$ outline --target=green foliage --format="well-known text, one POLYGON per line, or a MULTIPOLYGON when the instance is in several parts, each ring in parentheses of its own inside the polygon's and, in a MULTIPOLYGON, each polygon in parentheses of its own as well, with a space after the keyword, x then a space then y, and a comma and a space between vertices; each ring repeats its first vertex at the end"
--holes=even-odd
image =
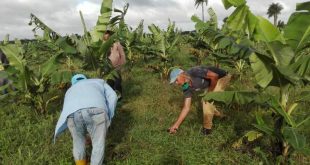
POLYGON ((241 36, 239 37, 245 36, 245 35, 247 31, 251 33, 249 34, 251 37, 253 30, 250 26, 251 26, 250 23, 254 24, 258 21, 253 18, 255 17, 251 17, 252 13, 249 11, 249 7, 246 5, 241 5, 243 6, 239 6, 227 19, 224 26, 226 29, 223 31, 226 33, 233 36, 241 36), (253 21, 255 22, 252 22, 253 21))
POLYGON ((306 47, 309 47, 309 43, 310 25, 310 20, 308 19, 310 15, 309 7, 309 1, 304 3, 297 4, 296 11, 297 9, 297 11, 291 15, 287 24, 287 25, 284 30, 284 35, 287 39, 287 43, 292 47, 294 51, 298 53, 303 49, 306 47), (308 9, 308 11, 303 11, 301 10, 306 10, 304 9, 308 9))
MULTIPOLYGON (((235 91, 210 93, 203 97, 205 100, 218 101, 228 104, 234 103, 241 104, 245 104, 254 103, 265 106, 274 113, 274 125, 268 125, 261 117, 257 117, 257 124, 254 125, 257 129, 267 134, 276 148, 273 161, 286 162, 293 151, 308 150, 306 145, 302 145, 301 150, 297 144, 304 144, 306 143, 302 137, 292 140, 291 136, 298 135, 293 130, 301 125, 296 123, 296 121, 292 118, 291 113, 298 105, 294 100, 289 100, 289 86, 296 86, 301 83, 301 80, 305 80, 306 74, 308 74, 308 59, 303 56, 304 62, 299 61, 300 57, 296 56, 298 53, 298 49, 286 44, 285 31, 284 35, 273 25, 266 19, 262 17, 257 17, 251 15, 252 20, 257 21, 249 21, 246 17, 246 13, 251 13, 246 5, 240 5, 227 20, 224 26, 224 31, 230 28, 238 30, 252 37, 252 30, 246 31, 249 29, 254 29, 253 34, 253 39, 252 44, 247 45, 251 49, 249 58, 251 67, 253 69, 257 84, 264 88, 274 86, 279 88, 278 96, 273 96, 269 94, 253 92, 242 92, 235 91), (251 47, 257 42, 265 48, 265 51, 252 49, 251 47), (243 27, 234 23, 246 21, 248 26, 242 23, 243 27), (298 68, 297 66, 303 67, 298 68)), ((196 26, 196 29, 203 30, 208 38, 209 44, 218 46, 214 48, 225 49, 227 53, 230 46, 234 43, 232 39, 227 37, 226 35, 237 37, 237 40, 244 39, 241 35, 235 35, 228 32, 222 34, 218 32, 211 31, 209 27, 196 26)), ((309 43, 308 31, 304 30, 301 34, 298 41, 302 43, 309 43)), ((219 56, 214 56, 218 59, 226 57, 222 52, 216 52, 219 56)), ((300 26, 297 21, 289 25, 289 27, 300 26)), ((304 51, 306 46, 302 46, 304 51)), ((298 18, 302 19, 302 15, 298 18)), ((248 58, 243 59, 248 61, 248 58)))
MULTIPOLYGON (((296 158, 296 153, 310 155, 307 130, 310 118, 307 112, 310 92, 303 89, 303 85, 307 85, 310 80, 309 33, 309 2, 297 4, 297 11, 292 14, 285 29, 281 32, 265 18, 256 16, 250 11, 244 0, 222 0, 226 8, 237 7, 228 18, 222 29, 218 29, 217 15, 210 7, 208 11, 211 18, 207 23, 196 16, 192 17, 197 32, 190 34, 189 42, 180 49, 180 34, 174 23, 170 22, 166 31, 153 24, 149 26, 150 34, 143 33, 143 20, 135 30, 126 25, 124 18, 128 8, 127 3, 122 10, 116 9, 112 10, 112 0, 104 0, 102 4, 97 23, 91 32, 87 31, 83 16, 80 11, 81 21, 83 25, 84 35, 61 36, 32 14, 30 24, 35 25, 34 31, 39 29, 43 30, 43 37, 36 36, 37 40, 23 45, 18 41, 14 44, 9 44, 8 39, 0 47, 9 58, 11 66, 1 73, 0 77, 7 77, 13 81, 16 91, 10 91, 8 95, 2 95, 0 116, 7 117, 0 120, 0 126, 6 129, 0 133, 0 162, 7 164, 34 164, 39 162, 45 164, 68 164, 73 162, 70 139, 68 134, 55 145, 41 139, 50 139, 53 125, 60 113, 54 113, 55 109, 61 109, 61 101, 64 89, 68 87, 72 73, 81 72, 94 76, 109 79, 119 76, 107 62, 107 53, 114 42, 119 41, 125 45, 128 59, 131 64, 131 72, 125 72, 124 81, 124 101, 120 103, 108 134, 106 160, 110 164, 258 164, 258 155, 262 158, 265 164, 286 163, 296 158), (161 78, 166 78, 174 65, 181 65, 186 68, 193 66, 186 52, 195 53, 197 57, 197 64, 203 63, 205 59, 210 60, 229 68, 234 68, 240 76, 245 73, 247 80, 254 76, 258 87, 251 83, 245 84, 241 78, 233 85, 241 87, 242 91, 237 90, 221 92, 213 92, 202 96, 205 100, 223 103, 217 109, 231 109, 229 120, 219 122, 215 119, 215 131, 208 138, 198 135, 201 125, 199 121, 201 120, 200 102, 193 102, 193 108, 198 110, 190 113, 177 135, 168 135, 165 130, 179 113, 182 98, 181 93, 159 81, 142 66, 146 64, 138 59, 143 58, 147 65, 161 74, 161 78), (108 29, 116 31, 107 42, 101 41, 103 33, 108 29), (260 148, 255 148, 256 155, 252 154, 252 145, 260 145, 260 148), (245 150, 246 154, 241 153, 242 145, 249 145, 245 150), (27 121, 21 126, 20 116, 27 121), (231 150, 230 143, 238 139, 231 150), (25 102, 31 102, 32 108, 26 106, 25 102), (112 11, 118 14, 111 19, 112 11), (36 112, 43 113, 46 116, 38 116, 36 112), (251 66, 253 72, 246 69, 251 66), (37 110, 33 112, 28 112, 33 108, 37 110), (154 88, 158 94, 154 96, 154 88), (256 120, 255 124, 250 122, 256 120)), ((0 87, 0 91, 6 89, 9 85, 0 87)))
POLYGON ((256 24, 255 29, 254 36, 255 40, 259 41, 268 42, 275 41, 279 41, 283 43, 285 43, 284 37, 283 36, 276 26, 275 26, 268 21, 267 19, 260 16, 258 16, 257 19, 258 19, 258 23, 256 24))
POLYGON ((150 31, 152 34, 150 37, 151 43, 152 45, 150 49, 156 55, 155 58, 155 62, 158 63, 154 65, 150 65, 150 67, 157 71, 161 74, 161 78, 163 79, 167 79, 170 70, 173 65, 173 62, 172 55, 176 53, 177 47, 179 43, 180 35, 176 29, 175 30, 175 25, 174 21, 172 24, 169 20, 169 24, 166 31, 162 30, 157 26, 153 24, 148 27, 150 31))
POLYGON ((298 133, 295 128, 289 127, 284 127, 283 130, 283 135, 285 140, 297 151, 301 152, 305 154, 310 155, 310 149, 308 148, 306 148, 306 140, 305 136, 298 134, 298 133))
POLYGON ((58 73, 54 73, 55 69, 57 66, 56 60, 62 53, 62 51, 57 52, 54 56, 52 56, 39 66, 39 69, 34 69, 29 67, 27 62, 25 58, 25 51, 22 46, 19 42, 14 44, 2 45, 0 47, 7 56, 10 61, 12 61, 9 68, 4 71, 9 75, 9 79, 13 80, 13 84, 16 89, 24 98, 26 102, 30 101, 31 105, 35 108, 37 112, 42 113, 46 113, 49 102, 54 100, 59 96, 54 96, 46 98, 46 93, 50 89, 51 75, 58 73))
POLYGON ((143 20, 141 20, 138 26, 135 30, 131 30, 131 28, 127 28, 125 29, 124 42, 125 45, 127 58, 130 62, 131 66, 141 58, 140 52, 142 51, 140 47, 145 46, 145 43, 143 43, 143 20))
MULTIPOLYGON (((110 19, 112 11, 112 0, 108 1, 103 1, 102 4, 100 14, 96 25, 91 32, 87 32, 85 24, 82 13, 80 11, 80 15, 83 26, 84 31, 84 35, 82 36, 73 35, 69 36, 61 36, 57 35, 52 41, 67 55, 67 58, 83 58, 84 60, 83 68, 87 70, 91 70, 96 71, 96 77, 103 77, 103 74, 109 74, 112 69, 110 65, 107 64, 107 54, 113 44, 121 35, 125 25, 124 22, 124 17, 126 13, 128 8, 128 4, 125 5, 123 11, 116 9, 114 11, 121 14, 110 19), (116 33, 110 37, 108 41, 104 42, 102 40, 103 35, 106 30, 110 30, 115 27, 116 33), (116 24, 119 24, 119 28, 116 30, 116 24)), ((49 28, 41 21, 33 21, 37 27, 39 27, 43 30, 48 29, 50 34, 54 34, 54 32, 49 28)), ((62 71, 64 75, 56 76, 54 77, 63 77, 68 74, 66 71, 62 71)), ((32 15, 33 19, 40 20, 33 15, 32 15)), ((43 37, 44 40, 51 41, 46 39, 48 38, 43 37)), ((33 29, 36 30, 37 28, 33 29)))
POLYGON ((102 41, 102 37, 105 31, 108 30, 109 26, 110 18, 112 14, 112 4, 113 0, 103 0, 101 5, 100 14, 98 17, 96 25, 90 33, 91 34, 92 42, 97 42, 102 41))
POLYGON ((224 5, 225 9, 229 9, 231 6, 238 7, 246 3, 246 1, 244 0, 222 0, 222 1, 224 5))
MULTIPOLYGON (((32 30, 36 35, 36 31, 39 29, 41 29, 43 31, 43 35, 42 39, 47 40, 49 41, 58 39, 61 36, 58 33, 54 31, 45 24, 38 18, 35 15, 31 13, 30 16, 30 20, 29 25, 30 25, 34 24, 35 26, 36 27, 32 30)), ((38 37, 37 35, 36 37, 38 37)))
POLYGON ((223 63, 231 67, 233 67, 238 60, 242 59, 249 63, 249 59, 248 59, 250 55, 253 51, 249 46, 248 41, 250 40, 246 39, 240 40, 238 41, 236 38, 227 36, 221 31, 215 28, 213 27, 215 26, 210 26, 210 22, 204 23, 200 21, 197 17, 193 16, 192 19, 196 24, 195 28, 196 26, 197 35, 199 35, 201 39, 200 40, 204 42, 202 44, 209 46, 211 58, 216 61, 223 63))
POLYGON ((217 15, 216 14, 214 10, 212 10, 214 9, 210 7, 209 9, 208 7, 208 13, 210 16, 210 20, 209 21, 211 25, 209 26, 212 26, 216 28, 218 27, 217 15))

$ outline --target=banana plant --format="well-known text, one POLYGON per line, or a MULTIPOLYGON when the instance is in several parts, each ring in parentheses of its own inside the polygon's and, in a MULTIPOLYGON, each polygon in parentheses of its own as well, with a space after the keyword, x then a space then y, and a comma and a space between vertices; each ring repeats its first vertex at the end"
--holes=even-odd
MULTIPOLYGON (((91 70, 97 73, 93 76, 99 77, 103 77, 103 74, 109 74, 108 72, 104 72, 104 70, 111 70, 111 66, 109 66, 106 60, 108 51, 115 41, 119 39, 124 28, 121 26, 124 26, 124 17, 126 13, 128 8, 128 4, 125 5, 123 10, 114 9, 114 12, 121 14, 111 18, 112 12, 112 4, 113 0, 103 0, 101 6, 100 15, 99 15, 96 26, 94 27, 92 31, 87 31, 85 23, 82 12, 80 12, 81 21, 83 26, 84 35, 80 36, 75 35, 67 36, 61 36, 57 33, 51 29, 45 24, 41 21, 30 21, 37 27, 33 29, 35 30, 40 29, 49 34, 46 36, 54 36, 54 34, 58 34, 51 40, 58 45, 66 54, 67 58, 82 58, 84 63, 81 67, 86 70, 91 70), (111 30, 113 29, 117 32, 111 36, 109 40, 105 42, 102 39, 103 35, 106 30, 111 30), (119 27, 115 26, 119 23, 119 27), (109 69, 103 69, 107 67, 109 69)), ((33 15, 32 15, 33 20, 40 20, 33 15)), ((47 39, 44 36, 43 39, 47 39)))
POLYGON ((42 114, 47 113, 47 107, 50 102, 58 98, 58 96, 50 96, 47 94, 51 86, 51 74, 58 74, 53 72, 57 66, 57 62, 56 61, 59 56, 64 52, 60 51, 55 54, 51 57, 37 69, 33 69, 28 66, 28 63, 25 57, 25 51, 20 41, 15 41, 15 44, 4 44, 0 45, 0 47, 7 56, 10 61, 10 67, 4 71, 7 73, 9 79, 13 81, 13 84, 18 94, 22 95, 26 102, 30 102, 33 107, 38 113, 42 114))
MULTIPOLYGON (((310 91, 304 91, 300 98, 297 98, 298 101, 284 107, 278 98, 279 98, 279 95, 273 95, 266 92, 262 93, 257 91, 226 91, 222 92, 214 92, 206 94, 204 97, 205 100, 218 102, 228 104, 256 104, 260 106, 265 108, 267 107, 274 115, 274 122, 268 122, 264 121, 261 115, 256 115, 256 122, 258 123, 252 125, 261 133, 257 133, 258 136, 256 138, 252 137, 248 137, 250 133, 257 132, 257 131, 252 130, 246 133, 244 136, 250 138, 249 141, 264 137, 269 139, 272 144, 273 148, 273 152, 274 160, 270 160, 276 162, 280 157, 280 162, 287 162, 290 156, 293 152, 297 152, 302 153, 306 155, 310 155, 310 150, 307 146, 307 142, 305 136, 301 134, 298 130, 298 128, 310 120, 310 116, 305 116, 301 119, 297 120, 295 119, 294 114, 297 110, 301 108, 299 104, 305 101, 310 101, 304 99, 305 97, 310 98, 310 91)), ((240 139, 233 147, 241 145, 240 139)), ((271 162, 267 162, 268 165, 271 162)))
POLYGON ((126 54, 131 66, 132 67, 134 63, 140 59, 140 48, 139 50, 140 45, 143 45, 142 41, 143 33, 143 20, 141 20, 138 26, 135 30, 130 30, 132 29, 127 27, 124 31, 125 33, 124 39, 124 43, 126 51, 126 54))
POLYGON ((154 68, 158 68, 162 79, 164 79, 168 77, 169 72, 169 68, 171 68, 173 64, 173 60, 172 55, 177 51, 176 47, 179 43, 180 35, 176 28, 175 29, 175 24, 174 22, 172 23, 169 19, 169 24, 166 31, 161 29, 157 26, 153 24, 148 27, 151 33, 151 37, 152 45, 150 49, 151 49, 156 56, 156 63, 158 64, 148 66, 154 69, 154 68))
POLYGON ((47 40, 49 41, 58 39, 60 36, 61 38, 60 34, 54 31, 50 28, 37 17, 33 14, 31 12, 30 16, 30 20, 29 25, 35 24, 36 25, 34 29, 32 31, 34 32, 36 37, 40 37, 36 35, 36 31, 39 29, 41 29, 43 31, 43 35, 42 39, 47 40))
MULTIPOLYGON (((305 137, 297 131, 300 126, 310 119, 309 115, 300 121, 296 121, 293 115, 296 110, 300 108, 299 104, 302 99, 292 100, 290 96, 291 90, 298 86, 308 83, 309 71, 309 57, 302 53, 309 45, 310 38, 308 29, 309 25, 307 21, 305 27, 301 28, 298 26, 303 20, 307 19, 304 15, 297 11, 296 13, 293 13, 283 35, 279 30, 266 19, 262 17, 255 17, 256 22, 248 25, 254 29, 251 33, 252 38, 254 43, 258 42, 263 45, 266 51, 257 50, 253 47, 248 59, 255 76, 258 85, 267 91, 270 86, 278 88, 278 93, 271 94, 253 91, 246 92, 238 91, 232 91, 212 93, 207 94, 203 99, 223 102, 228 104, 234 102, 240 104, 255 103, 267 105, 268 109, 274 114, 272 125, 268 125, 260 116, 257 116, 257 123, 253 126, 270 139, 275 149, 273 152, 273 161, 283 164, 289 161, 290 155, 294 152, 300 152, 309 156, 310 151, 307 147, 305 137), (296 37, 292 31, 298 31, 299 34, 296 37)), ((307 9, 309 2, 297 5, 297 9, 307 9)), ((304 96, 309 97, 309 91, 306 91, 304 96)), ((244 2, 241 6, 245 6, 244 2)))
POLYGON ((105 31, 108 30, 109 26, 110 19, 112 14, 112 6, 113 0, 103 0, 101 5, 100 14, 98 17, 96 25, 90 33, 91 34, 92 42, 98 42, 102 41, 102 37, 105 31))
POLYGON ((213 50, 212 47, 208 41, 206 41, 206 37, 203 34, 207 28, 208 29, 217 30, 218 27, 217 16, 213 9, 209 7, 208 11, 210 18, 211 19, 206 22, 205 22, 201 20, 196 16, 195 15, 191 18, 193 22, 196 22, 196 32, 189 36, 189 43, 191 43, 192 48, 190 48, 190 52, 196 60, 196 65, 201 65, 202 61, 208 57, 210 54, 212 57, 212 54, 211 54, 213 50))
POLYGON ((196 23, 195 26, 196 32, 199 37, 200 44, 205 45, 204 47, 208 48, 210 56, 207 58, 209 58, 214 61, 227 64, 228 66, 233 67, 238 60, 245 60, 249 65, 249 57, 250 55, 253 51, 251 47, 250 46, 250 41, 247 39, 240 40, 236 38, 227 35, 222 31, 213 26, 213 23, 208 21, 206 22, 201 21, 197 16, 192 16, 192 21, 196 23))

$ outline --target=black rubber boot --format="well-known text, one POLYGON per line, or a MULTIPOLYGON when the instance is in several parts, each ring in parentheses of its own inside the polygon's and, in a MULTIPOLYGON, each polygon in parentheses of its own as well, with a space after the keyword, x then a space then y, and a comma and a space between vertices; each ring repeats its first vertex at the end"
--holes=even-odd
POLYGON ((206 136, 210 134, 211 134, 212 130, 213 129, 202 128, 201 133, 206 136))

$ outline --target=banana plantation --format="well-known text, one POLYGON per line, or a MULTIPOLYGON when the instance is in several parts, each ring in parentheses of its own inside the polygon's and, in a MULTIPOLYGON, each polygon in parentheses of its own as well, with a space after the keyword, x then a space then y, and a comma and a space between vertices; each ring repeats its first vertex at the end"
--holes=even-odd
MULTIPOLYGON (((206 9, 209 20, 203 20, 194 14, 190 19, 195 25, 195 31, 185 32, 178 29, 172 19, 164 30, 152 23, 145 28, 143 19, 134 29, 127 24, 125 18, 127 12, 130 8, 130 4, 125 4, 121 10, 112 7, 113 0, 103 0, 96 25, 88 30, 81 11, 79 14, 84 34, 62 35, 50 28, 39 15, 30 14, 29 24, 33 29, 36 39, 11 41, 8 37, 0 43, 0 53, 5 55, 10 64, 1 63, 0 78, 9 81, 0 87, 0 119, 0 164, 73 164, 72 141, 69 131, 58 138, 55 145, 52 140, 56 123, 62 109, 65 92, 71 85, 71 77, 80 72, 91 78, 113 79, 119 75, 108 61, 107 55, 114 42, 119 41, 124 48, 127 62, 122 69, 123 89, 122 100, 118 102, 114 118, 108 131, 104 159, 104 164, 276 164, 310 164, 310 39, 310 2, 296 3, 296 9, 283 27, 277 26, 266 18, 253 14, 245 0, 222 0, 225 10, 233 9, 231 14, 225 19, 224 24, 220 26, 216 12, 211 8, 206 9), (166 130, 175 119, 180 112, 183 98, 181 90, 169 84, 168 78, 172 69, 177 68, 187 69, 199 65, 215 66, 223 68, 233 75, 228 89, 222 92, 212 92, 195 95, 191 111, 177 134, 169 134, 166 130), (215 119, 213 133, 207 136, 200 135, 202 116, 201 98, 214 103, 227 117, 223 119, 215 119), (107 29, 115 32, 106 42, 101 38, 107 29)), ((87 155, 91 156, 89 145, 87 155)))

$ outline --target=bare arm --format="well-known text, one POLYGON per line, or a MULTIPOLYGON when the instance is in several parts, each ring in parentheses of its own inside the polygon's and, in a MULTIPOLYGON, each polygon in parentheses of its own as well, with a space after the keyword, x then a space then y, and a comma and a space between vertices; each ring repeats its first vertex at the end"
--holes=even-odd
POLYGON ((122 62, 120 63, 125 64, 126 63, 126 59, 124 50, 122 45, 118 42, 118 47, 117 48, 119 52, 120 58, 120 59, 122 62))
POLYGON ((169 133, 176 133, 177 130, 182 123, 186 117, 188 113, 190 110, 191 102, 191 98, 185 98, 183 107, 181 112, 178 118, 175 122, 169 129, 169 133))

